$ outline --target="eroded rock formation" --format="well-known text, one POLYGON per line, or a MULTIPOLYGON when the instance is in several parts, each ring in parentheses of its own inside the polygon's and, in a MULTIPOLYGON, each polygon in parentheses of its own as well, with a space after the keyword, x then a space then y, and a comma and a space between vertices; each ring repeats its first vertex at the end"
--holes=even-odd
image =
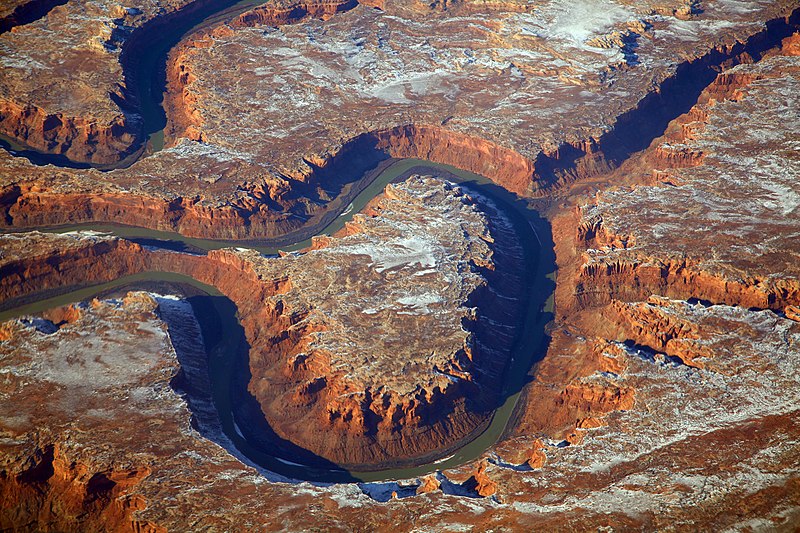
MULTIPOLYGON (((648 117, 661 121, 685 104, 680 96, 692 93, 714 68, 751 60, 789 31, 794 23, 792 2, 768 2, 744 12, 713 3, 702 8, 702 19, 679 20, 682 2, 655 2, 634 6, 609 3, 599 18, 594 10, 555 2, 536 9, 514 3, 458 2, 435 10, 401 0, 381 6, 361 5, 327 20, 308 19, 276 29, 258 22, 279 23, 289 8, 277 3, 194 34, 174 50, 167 68, 169 88, 166 98, 169 149, 139 159, 129 168, 106 173, 86 170, 36 168, 23 158, 0 154, 2 197, 13 202, 17 190, 31 205, 78 206, 74 209, 44 209, 5 218, 5 224, 23 227, 45 217, 48 224, 111 219, 199 236, 223 238, 272 238, 316 224, 320 211, 336 210, 363 173, 388 153, 400 157, 424 157, 490 176, 509 190, 541 197, 573 181, 603 173, 626 157, 630 148, 658 133, 648 117), (637 46, 598 48, 592 40, 617 31, 631 32, 637 46), (78 190, 99 198, 97 209, 85 208, 86 200, 66 194, 78 190), (574 32, 569 20, 588 15, 587 27, 574 32), (348 71, 336 66, 343 52, 350 60, 348 71), (571 113, 558 105, 567 100, 582 113, 571 113), (414 43, 423 41, 423 53, 417 53, 414 43), (687 59, 676 65, 676 53, 687 59), (437 72, 430 79, 419 72, 437 72), (307 69, 309 60, 320 69, 307 69), (123 200, 117 191, 135 200, 123 200), (485 22, 499 16, 497 24, 485 22)), ((64 110, 30 114, 36 121, 69 124, 73 117, 94 124, 109 124, 120 115, 116 105, 106 118, 95 116, 103 106, 66 95, 58 101, 85 102, 95 113, 64 110)), ((44 70, 31 74, 9 68, 8 75, 33 84, 43 75, 64 89, 77 87, 39 56, 44 70)), ((297 14, 327 15, 351 7, 349 3, 302 4, 297 14)), ((24 31, 41 40, 42 28, 65 17, 63 5, 24 31)), ((117 91, 121 77, 117 52, 105 52, 118 66, 107 70, 114 79, 91 84, 109 88, 101 96, 117 91)), ((661 158, 677 163, 698 158, 694 153, 666 150, 661 158)), ((4 57, 17 59, 22 50, 46 50, 15 43, 4 57)), ((144 8, 123 26, 136 27, 150 15, 144 8)), ((102 150, 105 144, 93 141, 78 150, 102 150)), ((122 49, 136 41, 136 30, 123 42, 122 49)), ((26 92, 14 85, 11 96, 26 92)), ((127 143, 124 133, 112 142, 127 143)), ((52 132, 52 143, 65 136, 52 132)))
MULTIPOLYGON (((0 326, 4 399, 24 409, 0 413, 4 466, 0 478, 9 525, 35 522, 39 528, 186 528, 186 513, 198 510, 196 528, 351 528, 538 529, 791 528, 798 520, 798 307, 796 165, 797 36, 783 38, 796 22, 796 2, 752 2, 744 10, 729 2, 552 2, 533 7, 515 2, 446 2, 369 3, 325 21, 311 20, 279 29, 268 26, 285 15, 264 8, 187 40, 172 55, 169 106, 172 147, 113 173, 32 167, 25 160, 0 153, 4 225, 21 227, 98 220, 125 222, 209 237, 279 237, 316 226, 345 204, 361 183, 344 177, 374 166, 385 154, 429 158, 486 174, 517 194, 546 197, 534 204, 552 221, 558 276, 549 341, 524 390, 511 427, 480 460, 413 481, 324 486, 286 485, 263 471, 264 478, 191 430, 184 405, 166 385, 177 370, 164 330, 147 305, 111 303, 66 308, 0 326), (145 361, 120 366, 120 341, 145 361), (63 385, 79 366, 86 383, 63 385), (118 323, 141 331, 108 335, 118 323), (118 378, 127 395, 104 381, 118 378), (35 432, 33 420, 49 420, 35 432)), ((481 315, 504 291, 502 226, 493 215, 472 220, 466 231, 424 231, 424 246, 411 245, 397 219, 432 227, 429 214, 456 197, 460 215, 476 206, 451 189, 420 198, 402 187, 375 202, 337 237, 317 239, 309 253, 273 259, 234 249, 197 256, 155 250, 107 237, 24 235, 3 237, 0 284, 7 306, 27 294, 54 294, 69 286, 152 269, 187 273, 219 288, 238 304, 252 355, 250 388, 273 429, 320 455, 347 463, 320 436, 352 446, 360 462, 426 456, 434 440, 437 454, 456 441, 483 423, 460 397, 491 405, 501 364, 486 368, 480 317, 492 318, 492 333, 509 316, 481 315), (437 329, 442 348, 431 355, 418 350, 427 327, 437 329), (421 253, 435 239, 454 256, 421 253), (380 355, 401 351, 404 365, 380 355), (409 260, 388 267, 399 252, 409 260)))
MULTIPOLYGON (((134 158, 145 140, 141 107, 143 99, 149 99, 153 80, 143 79, 137 69, 142 56, 158 37, 177 29, 175 23, 207 12, 211 15, 214 3, 208 0, 169 0, 165 2, 146 1, 130 7, 112 2, 77 3, 62 1, 28 2, 0 21, 0 61, 4 66, 0 82, 0 132, 29 149, 61 156, 73 162, 107 166, 116 164, 126 158, 134 158)), ((311 16, 323 17, 353 6, 356 2, 334 1, 296 3, 277 0, 238 19, 240 25, 259 23, 283 24, 311 16)))
MULTIPOLYGON (((343 465, 397 464, 445 452, 482 429, 499 399, 504 369, 513 344, 521 302, 516 291, 523 285, 521 249, 511 226, 502 214, 452 185, 433 178, 413 177, 401 184, 388 187, 384 198, 371 207, 377 216, 357 216, 343 237, 331 239, 305 253, 269 260, 252 251, 217 251, 204 257, 147 250, 131 242, 101 237, 74 240, 40 234, 36 239, 5 236, 6 247, 34 247, 38 255, 24 248, 4 257, 2 288, 6 300, 91 281, 108 281, 123 275, 153 269, 185 273, 219 288, 237 304, 251 349, 249 390, 259 403, 268 423, 278 435, 324 459, 343 465)), ((258 432, 243 421, 239 425, 259 438, 258 432)))
MULTIPOLYGON (((651 163, 650 153, 663 151, 664 144, 705 155, 701 164, 656 167, 657 183, 609 190, 581 209, 577 235, 588 249, 577 280, 578 300, 586 304, 606 303, 611 299, 644 300, 652 293, 678 298, 693 298, 748 307, 780 309, 799 303, 800 291, 796 261, 797 245, 793 236, 797 225, 796 151, 791 148, 796 142, 796 127, 786 121, 797 100, 789 87, 797 83, 798 63, 794 56, 774 55, 755 64, 740 65, 719 76, 692 110, 672 124, 665 138, 656 140, 640 159, 651 163), (728 135, 724 130, 735 123, 738 135, 728 135)), ((633 174, 642 163, 637 160, 631 166, 633 174)))

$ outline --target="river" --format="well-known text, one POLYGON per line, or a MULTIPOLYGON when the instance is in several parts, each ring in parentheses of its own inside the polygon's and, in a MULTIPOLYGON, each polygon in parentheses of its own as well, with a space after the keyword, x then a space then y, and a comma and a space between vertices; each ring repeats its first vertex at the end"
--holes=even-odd
MULTIPOLYGON (((543 260, 541 233, 549 235, 549 226, 515 196, 483 177, 448 166, 422 160, 406 159, 384 164, 361 180, 363 187, 349 204, 339 205, 316 233, 330 235, 337 231, 390 183, 416 169, 426 173, 437 172, 493 200, 510 218, 524 247, 529 299, 506 375, 503 400, 486 428, 472 440, 455 450, 443 450, 419 466, 376 471, 350 471, 316 468, 294 464, 289 457, 278 458, 250 443, 237 432, 232 401, 232 385, 237 364, 247 364, 246 343, 234 304, 215 289, 189 277, 171 273, 151 272, 122 277, 112 282, 87 287, 54 297, 33 301, 0 312, 0 320, 33 313, 125 289, 150 286, 154 283, 168 283, 180 287, 191 287, 202 296, 191 299, 193 307, 203 328, 213 400, 218 412, 221 429, 240 457, 269 470, 294 479, 322 482, 353 481, 376 481, 409 478, 460 465, 476 459, 499 439, 512 421, 514 409, 532 364, 542 355, 545 325, 551 317, 554 268, 551 259, 543 260)), ((261 3, 257 0, 223 0, 215 2, 177 18, 168 31, 150 31, 147 47, 127 66, 126 74, 137 89, 140 108, 135 111, 143 117, 146 140, 140 148, 119 163, 98 167, 102 170, 128 167, 140 158, 163 148, 166 118, 162 104, 162 95, 165 85, 165 65, 169 51, 190 33, 231 18, 261 3)), ((269 255, 306 248, 311 242, 307 232, 292 242, 268 243, 214 240, 183 237, 179 234, 121 225, 98 223, 36 229, 59 233, 88 229, 107 233, 153 246, 196 253, 233 246, 252 248, 269 255)), ((75 164, 60 156, 36 152, 0 136, 0 144, 37 164, 84 167, 89 165, 75 164)))
MULTIPOLYGON (((523 245, 528 298, 528 303, 507 369, 502 403, 494 413, 488 427, 473 439, 456 450, 444 450, 417 466, 374 471, 346 471, 334 468, 326 469, 293 464, 290 457, 275 457, 246 440, 236 429, 232 396, 236 364, 246 364, 246 354, 242 357, 242 346, 246 346, 241 326, 236 317, 236 306, 216 290, 189 277, 171 273, 151 272, 122 277, 112 282, 88 287, 55 297, 34 301, 0 312, 0 320, 36 312, 105 294, 115 289, 148 286, 156 281, 194 287, 206 297, 192 299, 195 315, 213 318, 200 321, 205 339, 213 397, 224 433, 239 455, 268 470, 291 478, 318 482, 375 481, 409 478, 460 465, 478 458, 502 436, 512 422, 515 406, 533 363, 544 353, 544 325, 551 319, 554 266, 550 259, 543 259, 542 247, 541 233, 550 233, 546 223, 520 199, 483 177, 448 166, 421 160, 407 159, 393 162, 375 177, 319 234, 332 234, 341 228, 389 183, 413 172, 441 174, 494 201, 511 220, 523 245)), ((178 234, 131 227, 102 224, 83 224, 78 226, 45 229, 52 232, 83 230, 101 231, 132 239, 143 238, 168 248, 186 245, 202 251, 230 246, 231 242, 185 238, 178 234)), ((267 254, 278 253, 278 248, 253 245, 255 249, 267 254)), ((309 245, 310 238, 280 249, 297 249, 309 245)))

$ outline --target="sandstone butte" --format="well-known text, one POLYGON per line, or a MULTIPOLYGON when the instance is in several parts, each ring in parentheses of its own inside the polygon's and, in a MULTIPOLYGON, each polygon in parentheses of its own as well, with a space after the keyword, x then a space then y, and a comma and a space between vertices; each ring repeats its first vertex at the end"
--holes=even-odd
MULTIPOLYGON (((130 242, 100 238, 87 247, 61 246, 61 238, 41 234, 32 239, 10 234, 4 241, 3 294, 14 297, 52 286, 101 281, 154 268, 187 274, 220 288, 237 306, 250 348, 248 388, 274 433, 315 457, 344 466, 367 468, 387 467, 446 452, 483 429, 500 398, 503 371, 511 351, 522 306, 518 292, 523 285, 521 247, 505 216, 444 181, 416 176, 392 186, 371 207, 376 216, 357 215, 346 227, 344 236, 320 240, 311 251, 269 259, 252 250, 228 250, 201 256, 152 251, 130 242), (59 267, 43 268, 42 261, 59 267)), ((238 425, 255 439, 264 438, 257 428, 238 425)))
MULTIPOLYGON (((354 185, 336 182, 336 171, 352 160, 346 147, 374 145, 394 156, 420 156, 484 173, 530 201, 551 224, 558 278, 546 354, 532 370, 512 425, 481 460, 418 479, 330 486, 296 483, 246 465, 207 439, 213 420, 197 430, 190 425, 186 403, 168 386, 178 371, 177 357, 162 319, 182 301, 135 295, 2 324, 3 527, 29 523, 29 529, 531 530, 659 529, 791 530, 800 520, 798 475, 800 328, 797 322, 797 201, 798 36, 788 36, 797 22, 792 2, 590 3, 603 14, 574 13, 566 2, 361 5, 324 21, 305 20, 278 29, 258 26, 259 11, 185 40, 171 54, 168 107, 170 147, 124 169, 105 172, 31 166, 26 159, 0 154, 7 225, 21 228, 63 222, 112 219, 211 237, 279 237, 302 224, 288 213, 302 213, 311 226, 354 185), (273 53, 287 62, 280 98, 295 99, 299 113, 316 102, 314 117, 285 120, 302 129, 309 119, 329 126, 313 126, 311 132, 279 127, 294 108, 286 104, 259 114, 262 99, 233 98, 234 114, 220 111, 224 93, 258 96, 245 86, 259 72, 274 83, 273 53), (548 59, 507 60, 522 72, 521 86, 503 95, 502 69, 483 66, 489 59, 504 62, 524 46, 503 46, 503 38, 535 42, 537 52, 551 58, 552 70, 532 70, 548 59), (388 89, 377 97, 338 102, 349 95, 334 91, 342 75, 379 77, 392 61, 405 76, 364 85, 388 89), (432 67, 447 52, 464 61, 455 80, 430 80, 407 74, 434 71, 445 79, 451 71, 432 67), (236 76, 214 76, 239 64, 225 57, 256 57, 236 76), (365 123, 336 124, 343 107, 365 123), (320 70, 291 68, 311 57, 320 70), (523 18, 530 33, 506 31, 523 18), (77 367, 92 388, 70 378, 77 367), (425 20, 426 41, 412 39, 425 20), (285 40, 271 52, 255 45, 285 40), (653 132, 637 130, 632 124, 653 124, 653 132), (436 35, 461 35, 440 45, 436 35), (304 93, 309 86, 329 91, 318 95, 304 93), (675 94, 689 94, 691 102, 676 102, 675 94)), ((107 278, 165 262, 223 288, 252 254, 220 250, 205 257, 154 252, 122 240, 86 235, 4 237, 2 263, 27 264, 1 283, 4 302, 33 291, 57 290, 91 270, 107 278)), ((249 298, 267 302, 280 283, 249 298)))
MULTIPOLYGON (((571 181, 605 172, 642 144, 715 75, 714 69, 751 61, 791 30, 796 4, 788 1, 753 2, 746 10, 724 0, 699 4, 689 2, 594 2, 581 7, 565 1, 541 4, 467 2, 432 6, 405 0, 377 5, 356 5, 336 14, 288 21, 274 16, 272 4, 192 34, 171 50, 167 65, 167 149, 140 159, 128 167, 107 172, 34 166, 23 157, 0 153, 0 192, 6 225, 21 227, 98 220, 109 220, 210 238, 277 238, 312 226, 357 187, 356 177, 382 157, 423 157, 487 175, 508 189, 524 195, 551 196, 571 181)), ((46 43, 5 48, 3 78, 17 106, 53 107, 23 87, 14 88, 12 78, 39 86, 45 78, 64 90, 78 86, 79 68, 64 73, 33 53, 50 54, 46 43)), ((103 55, 117 73, 113 82, 91 83, 102 90, 80 90, 81 97, 52 93, 60 103, 109 98, 113 84, 124 83, 124 49, 139 46, 135 32, 120 35, 120 51, 103 55)), ((34 23, 0 35, 0 40, 43 33, 37 29, 65 9, 79 9, 68 2, 34 23)), ((66 50, 91 37, 77 27, 63 36, 72 40, 66 50)), ((64 110, 61 114, 78 115, 80 110, 64 110)), ((94 110, 112 105, 89 104, 94 110)))

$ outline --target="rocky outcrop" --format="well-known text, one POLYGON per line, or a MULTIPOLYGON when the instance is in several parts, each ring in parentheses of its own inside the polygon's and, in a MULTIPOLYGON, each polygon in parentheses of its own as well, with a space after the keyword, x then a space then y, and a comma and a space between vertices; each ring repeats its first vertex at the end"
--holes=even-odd
POLYGON ((127 470, 120 469, 98 472, 81 462, 72 460, 61 449, 60 445, 48 445, 36 451, 27 465, 19 471, 5 467, 0 471, 0 497, 3 503, 0 507, 0 528, 15 530, 22 524, 35 530, 50 531, 89 530, 117 532, 165 533, 166 529, 146 520, 135 519, 133 515, 147 506, 142 497, 133 493, 136 487, 151 471, 147 468, 127 470))
MULTIPOLYGON (((645 98, 633 114, 620 117, 612 133, 571 134, 560 140, 548 139, 535 149, 526 148, 531 136, 512 140, 506 132, 487 132, 467 126, 466 118, 439 113, 441 101, 432 102, 430 112, 407 119, 365 120, 363 129, 351 131, 335 125, 322 125, 314 131, 339 132, 321 146, 308 147, 292 135, 285 135, 265 106, 230 109, 238 99, 225 97, 225 108, 242 118, 243 124, 221 123, 208 84, 240 78, 232 74, 206 80, 203 63, 186 55, 195 47, 222 46, 197 36, 177 47, 167 69, 171 87, 165 103, 173 129, 172 141, 185 137, 201 141, 203 147, 240 146, 243 159, 221 176, 211 173, 208 159, 181 157, 178 162, 161 153, 158 161, 135 167, 140 170, 113 177, 113 183, 125 183, 126 194, 137 198, 129 202, 100 190, 86 193, 95 196, 96 207, 87 208, 88 199, 66 195, 55 198, 32 199, 50 188, 39 181, 29 187, 18 182, 4 191, 6 199, 17 186, 35 205, 46 206, 41 213, 23 213, 6 219, 6 223, 30 227, 34 224, 59 224, 81 221, 112 221, 180 232, 190 236, 240 239, 273 238, 298 229, 302 219, 328 201, 323 185, 333 176, 359 175, 388 153, 400 156, 425 157, 491 176, 503 186, 521 195, 542 196, 554 186, 602 173, 624 157, 619 148, 633 138, 643 140, 648 136, 635 129, 658 110, 672 106, 666 102, 685 88, 678 82, 665 81, 659 95, 645 98), (274 196, 257 190, 266 175, 294 198, 276 202, 274 196), (154 186, 139 189, 136 183, 154 176, 164 177, 160 186, 168 190, 155 201, 148 196, 154 186), (247 201, 216 202, 221 190, 252 193, 247 201), (277 132, 267 143, 252 131, 277 132), (255 167, 249 159, 254 155, 270 164, 255 167), (354 159, 369 158, 352 173, 354 159), (143 208, 135 204, 154 202, 158 204, 143 208), (304 190, 310 182, 317 190, 304 190), (58 209, 59 202, 69 208, 58 209)), ((298 9, 279 3, 255 12, 262 13, 235 29, 225 26, 210 31, 219 33, 220 44, 249 31, 242 25, 286 21, 309 14, 325 17, 334 11, 351 7, 349 3, 302 4, 298 9)), ((694 62, 706 68, 734 58, 754 57, 793 23, 790 16, 788 21, 778 20, 744 44, 720 46, 694 62)), ((136 49, 146 43, 143 35, 164 29, 177 17, 203 7, 197 1, 170 15, 156 17, 125 38, 121 60, 126 65, 135 60, 136 49)), ((36 116, 36 132, 58 144, 75 133, 69 113, 54 114, 35 110, 25 115, 36 116), (60 121, 70 132, 44 135, 44 122, 60 121)), ((694 165, 702 160, 702 151, 689 151, 677 146, 660 154, 666 167, 694 165)), ((286 106, 276 100, 286 92, 281 89, 259 96, 268 107, 275 103, 285 117, 286 106)), ((129 79, 121 96, 135 109, 137 80, 129 79)), ((674 78, 693 80, 695 71, 683 69, 674 78)), ((359 8, 341 16, 367 16, 371 11, 359 8)), ((533 124, 525 130, 540 130, 560 120, 533 124)), ((489 105, 477 96, 471 114, 489 105)), ((110 138, 92 147, 98 151, 117 142, 110 138)), ((86 184, 103 183, 103 176, 86 176, 86 184)), ((123 149, 128 140, 123 131, 116 139, 127 139, 111 151, 123 149)), ((92 130, 86 138, 103 138, 105 133, 92 130)), ((299 136, 314 141, 324 137, 310 133, 299 136)), ((481 119, 475 124, 494 124, 496 120, 481 119)), ((385 114, 384 105, 368 107, 385 114)), ((115 120, 104 115, 98 124, 115 120)), ((8 176, 17 175, 17 169, 7 171, 8 176)), ((272 68, 259 63, 256 69, 272 68)), ((466 86, 463 94, 472 94, 466 86)))
POLYGON ((425 494, 429 493, 434 492, 440 489, 441 483, 434 474, 431 474, 422 478, 419 486, 417 487, 416 492, 418 494, 425 494))
POLYGON ((545 446, 540 439, 535 439, 527 453, 527 465, 532 469, 541 469, 545 464, 547 460, 546 452, 544 452, 545 446))
POLYGON ((228 25, 233 28, 252 27, 263 25, 278 25, 290 23, 308 17, 326 19, 337 13, 351 9, 360 3, 355 0, 314 0, 305 2, 287 3, 287 5, 273 4, 259 6, 239 15, 228 25))
POLYGON ((653 296, 647 299, 646 305, 632 305, 614 300, 603 312, 603 316, 615 323, 622 329, 624 337, 631 342, 678 359, 683 364, 697 368, 704 368, 704 361, 714 358, 714 351, 707 345, 703 343, 703 335, 699 326, 686 318, 670 312, 671 300, 653 296))
POLYGON ((625 169, 631 175, 655 173, 655 183, 608 191, 577 211, 576 249, 583 250, 574 282, 576 299, 580 306, 606 305, 612 300, 643 301, 653 294, 679 299, 697 299, 752 308, 782 310, 799 302, 800 289, 794 264, 789 258, 797 252, 792 237, 797 218, 790 215, 796 208, 795 159, 792 154, 793 136, 781 130, 784 113, 771 100, 772 91, 794 95, 787 87, 797 82, 798 66, 793 57, 782 52, 788 45, 771 51, 764 60, 751 64, 743 64, 722 73, 702 92, 696 105, 668 126, 667 131, 625 169), (721 134, 725 131, 736 131, 735 135, 721 134), (773 236, 764 242, 763 235, 773 236))
MULTIPOLYGON (((85 67, 81 62, 118 62, 110 69, 121 76, 117 79, 108 78, 109 94, 82 94, 69 104, 75 109, 63 110, 64 102, 40 97, 22 100, 6 89, 0 100, 0 131, 26 147, 44 154, 64 157, 53 162, 63 164, 89 164, 102 167, 115 165, 128 157, 130 164, 135 158, 130 156, 143 148, 144 134, 140 111, 143 98, 152 98, 143 86, 153 81, 138 79, 137 65, 145 47, 149 47, 183 20, 195 20, 199 22, 217 9, 210 0, 175 0, 162 7, 141 6, 134 8, 108 7, 112 17, 106 24, 112 29, 101 28, 101 35, 107 38, 94 45, 96 49, 81 50, 96 29, 89 20, 81 25, 79 13, 73 16, 74 26, 65 27, 65 37, 75 49, 75 68, 66 74, 65 84, 73 83, 69 76, 78 76, 85 67), (109 111, 97 117, 90 108, 82 109, 77 101, 103 100, 96 107, 109 111), (82 111, 79 115, 71 111, 82 111)), ((240 27, 260 23, 283 24, 311 16, 326 17, 355 5, 355 0, 310 3, 274 2, 267 7, 252 10, 234 19, 233 26, 240 27)), ((52 7, 66 2, 46 2, 46 6, 38 6, 43 2, 30 2, 31 14, 46 13, 52 7)), ((0 29, 18 19, 17 12, 0 22, 0 29)), ((96 82, 91 91, 103 91, 107 88, 96 82)), ((61 67, 57 64, 51 70, 59 71, 61 67)), ((10 77, 7 84, 14 84, 10 77)))
MULTIPOLYGON (((277 435, 312 453, 294 459, 314 461, 315 456, 347 466, 403 464, 446 453, 484 427, 495 405, 506 361, 515 337, 514 330, 495 331, 495 324, 515 324, 519 275, 519 246, 507 225, 493 225, 470 196, 436 180, 417 178, 402 186, 390 186, 376 218, 356 218, 357 230, 303 255, 268 260, 253 252, 211 251, 205 257, 151 250, 126 241, 98 237, 84 246, 53 249, 44 255, 26 254, 1 266, 0 293, 8 306, 28 294, 53 294, 79 284, 105 282, 128 274, 152 270, 182 273, 216 287, 237 305, 250 347, 249 388, 271 428, 277 435), (418 221, 433 218, 445 224, 458 224, 459 231, 433 233, 418 221), (424 329, 427 334, 409 342, 406 333, 424 329), (502 308, 491 302, 497 297, 504 297, 502 308), (491 249, 486 241, 500 243, 491 249)), ((256 440, 266 438, 258 426, 240 419, 239 426, 256 440)), ((502 214, 492 211, 491 219, 503 220, 502 214)), ((60 238, 41 236, 52 245, 60 238)))
POLYGON ((497 492, 498 486, 496 482, 488 475, 486 471, 488 467, 488 461, 484 460, 479 462, 475 471, 469 479, 462 484, 466 489, 475 491, 479 497, 488 497, 492 496, 497 492))
POLYGON ((375 133, 376 148, 386 150, 391 156, 399 158, 417 158, 450 165, 482 175, 488 176, 508 190, 523 195, 538 187, 535 178, 535 167, 533 163, 515 151, 505 148, 487 140, 458 133, 445 128, 420 125, 409 125, 375 133))
MULTIPOLYGON (((111 191, 98 193, 70 191, 27 183, 7 187, 0 194, 0 225, 16 228, 31 228, 97 222, 108 222, 178 233, 190 237, 239 240, 256 239, 283 243, 298 240, 298 233, 310 235, 328 224, 338 213, 325 206, 305 202, 297 191, 287 198, 280 189, 270 189, 268 185, 254 187, 247 196, 222 205, 211 205, 201 197, 185 198, 164 198, 111 191), (274 202, 273 196, 279 199, 281 203, 274 202), (286 210, 280 209, 285 204, 286 210)), ((352 197, 352 193, 336 200, 343 202, 352 197)))
POLYGON ((586 264, 580 271, 576 292, 578 302, 583 306, 608 304, 611 300, 642 301, 654 294, 680 299, 698 299, 718 303, 765 309, 782 309, 788 305, 797 305, 800 301, 800 283, 792 279, 780 280, 760 279, 755 277, 740 280, 706 271, 688 260, 668 261, 653 258, 648 260, 593 263, 586 264))
POLYGON ((171 0, 158 4, 145 2, 134 8, 99 2, 91 5, 49 1, 50 8, 41 13, 43 18, 28 26, 19 27, 2 36, 6 63, 0 90, 0 131, 26 148, 39 152, 39 159, 66 166, 101 166, 113 165, 136 151, 144 140, 143 124, 138 108, 141 81, 131 74, 138 59, 131 64, 130 59, 142 54, 144 46, 151 46, 157 32, 169 26, 178 17, 187 16, 210 2, 206 0, 171 0), (27 66, 18 69, 10 64, 27 66))
POLYGON ((102 124, 96 118, 89 116, 74 117, 50 112, 31 104, 21 104, 12 100, 0 98, 0 129, 6 135, 18 140, 33 149, 44 153, 61 155, 73 161, 94 163, 99 165, 114 163, 130 150, 137 138, 135 134, 138 125, 130 126, 130 120, 121 114, 110 123, 102 124))
MULTIPOLYGON (((713 359, 722 365, 717 371, 693 369, 648 356, 645 350, 612 342, 618 351, 633 370, 619 380, 636 389, 642 400, 633 410, 606 417, 607 426, 586 432, 581 446, 555 445, 543 437, 549 459, 540 470, 523 465, 525 452, 540 441, 530 435, 506 437, 499 446, 521 452, 512 465, 497 460, 494 450, 482 461, 412 480, 328 485, 273 482, 191 428, 185 402, 169 386, 179 367, 165 326, 153 312, 156 302, 142 293, 86 305, 83 317, 54 335, 40 331, 27 319, 2 324, 16 334, 13 341, 0 344, 5 369, 0 398, 16 410, 0 415, 0 429, 7 436, 3 449, 0 516, 4 528, 104 531, 183 530, 188 522, 198 529, 229 530, 245 522, 257 529, 274 527, 277 515, 285 528, 294 530, 393 527, 409 513, 415 527, 486 530, 500 526, 522 530, 596 527, 668 528, 677 520, 698 527, 720 525, 734 527, 752 520, 769 520, 777 527, 791 529, 795 522, 797 441, 800 434, 796 364, 797 324, 770 313, 731 308, 687 306, 675 301, 669 307, 702 316, 707 340, 729 349, 713 359), (49 465, 52 446, 53 474, 28 475, 40 465, 49 465), (16 478, 23 472, 37 490, 22 489, 16 478), (115 513, 119 507, 134 510, 129 516, 115 513), (708 487, 712 484, 718 496, 709 501, 708 487), (419 487, 440 488, 417 496, 419 487), (607 498, 621 490, 625 500, 607 498), (148 305, 131 306, 132 300, 148 305)), ((584 362, 582 354, 561 343, 569 360, 584 362)))
POLYGON ((792 34, 793 35, 784 39, 781 44, 781 54, 788 56, 796 56, 800 55, 800 32, 792 34))
MULTIPOLYGON (((622 387, 611 387, 587 382, 570 384, 561 393, 562 400, 567 407, 583 413, 591 414, 598 413, 602 416, 615 410, 627 410, 633 407, 635 394, 634 390, 622 387)), ((581 429, 586 429, 586 418, 581 418, 578 423, 581 429)))
POLYGON ((274 2, 253 8, 240 14, 226 25, 198 31, 171 50, 167 62, 167 73, 165 101, 168 121, 165 131, 168 144, 175 144, 179 138, 183 137, 200 142, 204 141, 202 117, 198 109, 198 97, 190 87, 196 78, 187 62, 187 53, 193 49, 210 46, 209 40, 230 34, 236 29, 265 25, 274 26, 295 23, 309 17, 326 19, 337 13, 351 9, 360 3, 356 0, 318 0, 309 2, 274 2))
MULTIPOLYGON (((333 172, 341 160, 369 155, 377 160, 386 155, 425 158, 489 176, 503 186, 523 196, 543 196, 570 183, 606 172, 646 145, 713 79, 719 66, 751 61, 793 28, 794 18, 779 16, 765 30, 727 36, 686 59, 670 76, 659 71, 658 79, 646 85, 659 89, 637 96, 626 111, 603 120, 602 126, 558 127, 564 117, 549 119, 545 108, 532 115, 527 108, 515 106, 526 98, 537 98, 538 90, 551 95, 551 76, 560 75, 559 90, 582 90, 573 97, 592 109, 603 106, 592 97, 603 86, 586 82, 596 74, 581 71, 584 50, 558 50, 559 54, 576 58, 576 72, 566 74, 538 61, 531 66, 529 56, 516 56, 518 50, 541 53, 539 49, 485 27, 458 23, 457 37, 449 14, 462 13, 460 5, 427 15, 428 35, 419 37, 414 33, 419 12, 402 2, 387 6, 385 14, 359 7, 325 24, 325 33, 312 23, 286 27, 284 32, 260 33, 240 28, 219 28, 184 44, 173 56, 170 78, 173 85, 167 104, 172 125, 171 142, 186 137, 209 144, 230 144, 231 136, 242 140, 236 145, 246 153, 259 154, 276 165, 275 172, 301 182, 311 181, 321 168, 333 172), (485 79, 488 71, 472 66, 495 60, 487 56, 455 63, 439 61, 453 52, 438 41, 484 42, 499 42, 514 67, 500 79, 485 79), (367 31, 351 49, 353 68, 344 74, 333 60, 334 36, 351 34, 354 26, 374 28, 384 24, 392 28, 390 40, 367 31), (436 54, 407 54, 406 39, 426 39, 436 54), (525 74, 525 86, 511 91, 507 76, 516 68, 525 74), (440 73, 430 80, 411 83, 419 71, 416 61, 426 61, 426 71, 440 73), (384 73, 384 62, 370 64, 391 50, 396 64, 384 73), (234 52, 245 60, 238 74, 225 63, 234 60, 234 52), (495 85, 500 95, 485 96, 476 88, 495 85), (359 116, 359 121, 345 121, 338 108, 359 116), (238 124, 223 119, 228 110, 242 118, 238 124), (451 93, 459 95, 457 109, 452 109, 451 93), (220 68, 228 74, 210 76, 220 68), (520 126, 512 131, 505 125, 514 123, 520 126), (310 71, 302 65, 318 65, 310 71), (568 79, 575 85, 561 86, 568 79)), ((666 167, 700 164, 703 153, 665 147, 660 156, 666 167)), ((654 30, 635 16, 624 25, 671 39, 670 24, 662 20, 654 30)), ((665 7, 672 17, 686 8, 672 3, 665 7)), ((486 10, 505 10, 491 3, 474 3, 486 10)), ((264 21, 253 15, 255 21, 271 24, 272 11, 266 9, 264 21)), ((474 46, 464 52, 464 57, 472 57, 474 46)), ((632 79, 643 72, 630 68, 632 79)), ((785 6, 774 13, 790 13, 785 6)), ((538 11, 530 23, 539 23, 538 11)))

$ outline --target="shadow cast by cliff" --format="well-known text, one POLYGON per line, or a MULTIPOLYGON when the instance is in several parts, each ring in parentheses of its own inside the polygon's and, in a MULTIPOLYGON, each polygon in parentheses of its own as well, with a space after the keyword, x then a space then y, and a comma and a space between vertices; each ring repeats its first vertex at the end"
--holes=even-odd
POLYGON ((190 295, 185 301, 191 308, 182 307, 177 300, 159 299, 159 313, 167 325, 182 370, 172 381, 173 388, 185 397, 192 416, 192 427, 204 437, 220 445, 240 460, 258 469, 261 474, 275 481, 314 480, 325 482, 353 482, 358 480, 335 464, 276 435, 265 419, 258 403, 246 388, 250 380, 249 362, 249 345, 236 316, 236 306, 226 297, 203 294, 191 287, 181 287, 181 291, 190 295))

